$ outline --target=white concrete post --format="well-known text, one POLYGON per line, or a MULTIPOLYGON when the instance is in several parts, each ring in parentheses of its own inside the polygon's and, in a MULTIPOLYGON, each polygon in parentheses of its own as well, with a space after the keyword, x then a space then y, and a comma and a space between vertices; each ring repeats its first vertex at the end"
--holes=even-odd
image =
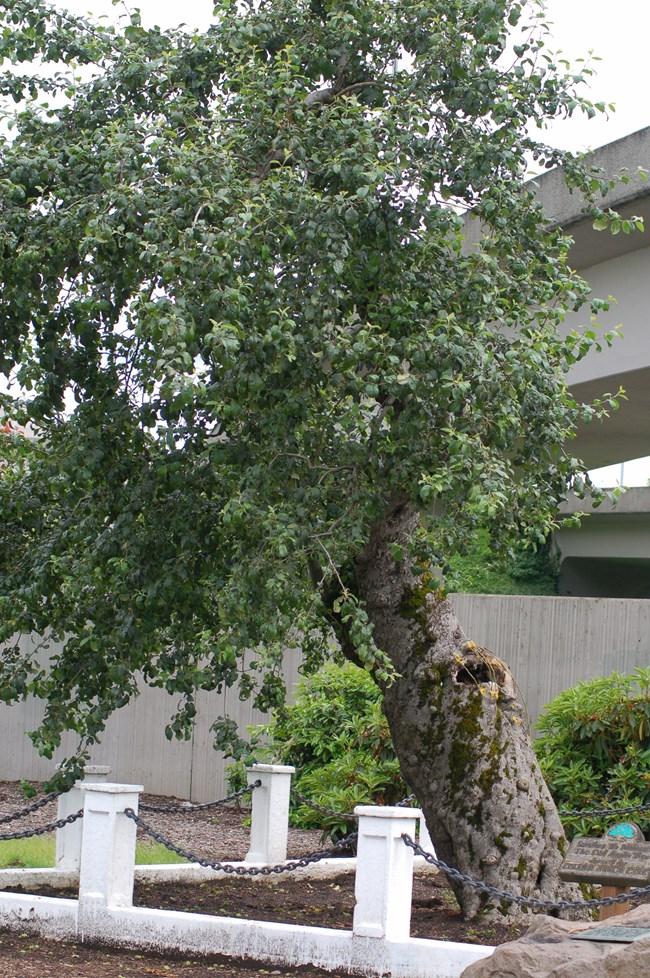
POLYGON ((131 808, 137 815, 139 792, 143 790, 142 786, 107 783, 91 784, 84 785, 85 794, 79 892, 79 918, 81 931, 92 930, 107 907, 128 907, 132 905, 137 824, 124 814, 125 808, 131 808))
POLYGON ((427 852, 435 856, 435 851, 424 816, 422 816, 419 823, 419 837, 418 842, 419 846, 427 852))
POLYGON ((409 940, 410 928, 414 852, 404 844, 401 835, 407 834, 414 839, 417 820, 421 817, 421 810, 400 807, 358 806, 354 811, 359 817, 359 830, 355 887, 356 902, 353 921, 354 936, 377 938, 400 942, 409 940))
POLYGON ((296 773, 293 766, 256 764, 246 771, 248 784, 254 784, 257 780, 261 781, 261 786, 254 789, 252 795, 252 817, 249 850, 245 858, 245 862, 258 863, 280 863, 286 861, 288 833, 288 817, 292 774, 296 773))
MULTIPOLYGON (((55 869, 78 873, 80 866, 83 825, 83 818, 56 830, 56 848, 55 869)), ((75 813, 84 807, 84 788, 86 783, 100 783, 106 781, 111 771, 110 766, 87 765, 84 771, 84 777, 82 781, 77 781, 69 791, 59 796, 57 808, 57 820, 63 819, 75 813)))

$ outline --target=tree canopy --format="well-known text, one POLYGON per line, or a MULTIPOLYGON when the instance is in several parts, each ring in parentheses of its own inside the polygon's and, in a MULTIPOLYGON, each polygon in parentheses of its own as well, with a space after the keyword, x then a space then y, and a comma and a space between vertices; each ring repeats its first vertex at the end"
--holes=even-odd
MULTIPOLYGON (((479 524, 503 545, 517 535, 543 540, 570 482, 581 489, 581 467, 567 447, 577 425, 611 406, 577 404, 567 387, 567 371, 595 342, 594 331, 563 332, 564 315, 587 301, 586 319, 602 307, 567 261, 569 238, 542 214, 526 170, 558 166, 600 227, 609 221, 597 202, 610 183, 586 161, 543 144, 545 119, 598 110, 580 92, 584 78, 552 55, 541 3, 495 0, 217 0, 213 25, 204 33, 142 27, 137 12, 113 26, 72 16, 37 0, 5 0, 0 15, 4 123, 0 134, 0 365, 8 384, 1 394, 4 416, 32 434, 0 434, 1 580, 2 697, 10 703, 32 691, 49 703, 35 742, 50 754, 65 728, 79 733, 79 758, 101 732, 106 716, 136 692, 137 677, 181 697, 170 732, 187 733, 194 713, 193 692, 236 682, 264 710, 284 696, 279 666, 283 649, 299 642, 312 664, 328 653, 332 624, 345 634, 348 651, 385 682, 392 668, 355 585, 354 562, 390 501, 406 500, 422 514, 407 559, 427 568, 479 524), (28 631, 64 642, 48 665, 20 653, 11 636, 28 631), (242 672, 240 653, 254 648, 260 672, 242 672), (483 230, 470 248, 466 234, 469 210, 483 230)), ((219 745, 234 733, 226 720, 215 729, 219 745)))

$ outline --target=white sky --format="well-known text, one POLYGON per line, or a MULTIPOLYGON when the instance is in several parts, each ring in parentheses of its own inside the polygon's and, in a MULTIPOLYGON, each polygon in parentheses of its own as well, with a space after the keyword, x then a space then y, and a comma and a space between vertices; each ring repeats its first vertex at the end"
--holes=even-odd
POLYGON ((593 470, 590 474, 595 484, 604 488, 619 485, 629 488, 639 486, 645 486, 650 484, 650 458, 646 457, 593 470))
MULTIPOLYGON (((650 124, 650 101, 646 79, 650 41, 650 2, 644 0, 568 0, 547 0, 547 21, 553 25, 553 49, 574 63, 585 57, 598 73, 583 90, 592 100, 615 104, 617 110, 608 117, 599 114, 592 120, 577 116, 567 121, 555 123, 547 130, 546 141, 566 149, 583 150, 603 145, 650 124)), ((182 21, 191 27, 204 28, 212 21, 212 0, 140 0, 127 5, 140 8, 144 25, 174 26, 182 21)), ((650 474, 650 458, 626 463, 623 472, 620 466, 610 466, 592 473, 601 485, 612 485, 619 482, 629 486, 647 484, 650 474)), ((113 18, 124 8, 122 3, 113 4, 110 0, 53 0, 56 5, 81 14, 106 15, 113 18)))

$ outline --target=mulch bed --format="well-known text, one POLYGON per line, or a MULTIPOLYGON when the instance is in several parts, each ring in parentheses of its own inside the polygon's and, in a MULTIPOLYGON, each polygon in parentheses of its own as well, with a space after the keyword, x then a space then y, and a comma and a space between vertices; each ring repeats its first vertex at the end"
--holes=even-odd
MULTIPOLYGON (((354 874, 348 872, 320 881, 287 875, 263 881, 243 878, 229 878, 197 883, 136 884, 134 905, 224 916, 351 929, 354 903, 354 874)), ((240 963, 223 957, 185 960, 173 955, 144 954, 41 939, 32 935, 0 931, 0 978, 132 978, 151 975, 172 978, 204 978, 217 974, 227 978, 267 975, 313 978, 327 974, 314 968, 276 968, 267 964, 240 963)), ((435 873, 415 873, 411 936, 475 943, 498 944, 520 935, 525 927, 463 921, 444 877, 435 873)), ((246 810, 221 808, 187 814, 143 815, 155 828, 177 844, 210 859, 243 859, 248 847, 248 830, 244 824, 246 810)), ((290 830, 289 855, 295 857, 321 848, 319 831, 290 830)), ((22 808, 26 803, 16 784, 0 783, 0 815, 22 808)), ((54 803, 20 822, 20 829, 54 820, 56 807, 54 803)), ((76 896, 76 892, 43 887, 39 892, 45 895, 76 896)), ((166 804, 171 800, 143 795, 144 804, 166 804)))
POLYGON ((33 936, 0 931, 0 978, 146 978, 151 975, 160 978, 249 978, 264 976, 277 976, 281 978, 349 978, 349 976, 308 967, 294 968, 276 968, 271 965, 235 961, 231 958, 213 957, 204 959, 175 957, 150 953, 142 954, 124 950, 113 950, 76 943, 45 940, 33 936))

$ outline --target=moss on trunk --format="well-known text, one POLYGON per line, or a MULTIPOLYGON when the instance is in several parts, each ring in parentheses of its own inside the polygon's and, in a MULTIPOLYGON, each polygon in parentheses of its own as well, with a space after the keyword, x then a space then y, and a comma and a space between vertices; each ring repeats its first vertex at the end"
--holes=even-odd
MULTIPOLYGON (((407 553, 406 542, 417 526, 418 514, 408 506, 400 506, 377 525, 356 569, 360 594, 365 600, 378 646, 388 653, 400 677, 384 690, 384 705, 404 778, 420 799, 438 856, 462 872, 513 893, 549 899, 579 897, 577 888, 561 882, 557 873, 563 858, 564 835, 557 811, 535 759, 524 707, 509 668, 497 656, 467 639, 437 578, 393 557, 395 542, 407 553)), ((520 910, 451 880, 464 917, 471 918, 488 910, 515 916, 520 910)))

